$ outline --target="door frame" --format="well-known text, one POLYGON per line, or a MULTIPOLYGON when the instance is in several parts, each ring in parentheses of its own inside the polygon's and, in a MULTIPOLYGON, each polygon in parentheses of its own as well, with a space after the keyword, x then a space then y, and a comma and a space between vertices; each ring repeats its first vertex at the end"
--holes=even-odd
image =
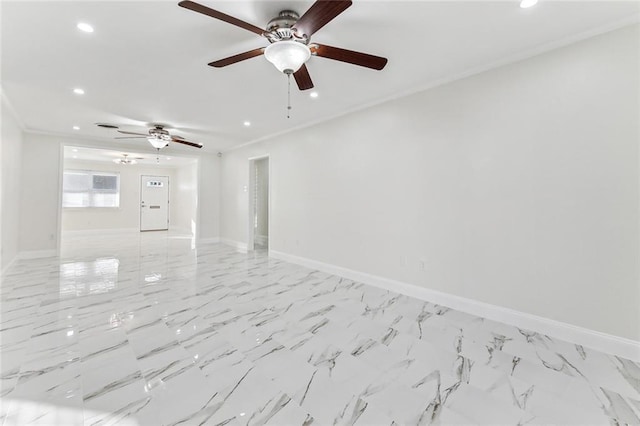
POLYGON ((260 160, 267 159, 268 161, 268 179, 269 179, 267 191, 268 201, 268 231, 268 241, 267 252, 271 252, 272 228, 271 189, 272 185, 272 161, 269 154, 262 155, 248 158, 249 170, 248 201, 248 228, 247 251, 254 251, 255 239, 253 221, 253 213, 255 209, 254 196, 254 187, 253 182, 255 178, 255 162, 260 160))
POLYGON ((170 221, 170 176, 164 175, 156 175, 140 174, 139 177, 140 186, 139 197, 139 232, 144 232, 159 231, 157 230, 142 230, 142 203, 143 185, 142 181, 143 177, 160 178, 167 178, 167 226, 166 231, 170 230, 169 229, 170 221))

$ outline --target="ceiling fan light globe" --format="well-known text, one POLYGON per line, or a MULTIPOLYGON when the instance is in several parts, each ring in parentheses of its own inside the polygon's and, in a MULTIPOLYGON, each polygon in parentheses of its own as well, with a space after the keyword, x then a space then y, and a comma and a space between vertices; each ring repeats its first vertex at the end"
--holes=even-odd
POLYGON ((164 140, 160 138, 152 137, 147 138, 147 139, 152 146, 157 149, 159 149, 163 148, 167 145, 167 141, 164 140))
POLYGON ((266 47, 264 54, 265 58, 275 66, 280 72, 287 73, 294 73, 299 70, 302 65, 310 58, 311 54, 309 47, 306 45, 295 41, 287 40, 275 42, 266 47))

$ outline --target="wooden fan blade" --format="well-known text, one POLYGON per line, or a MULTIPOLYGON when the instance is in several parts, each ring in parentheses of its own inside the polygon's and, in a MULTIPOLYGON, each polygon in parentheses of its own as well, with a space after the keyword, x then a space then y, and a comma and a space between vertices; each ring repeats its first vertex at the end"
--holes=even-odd
POLYGON ((209 63, 208 65, 219 68, 227 66, 238 62, 258 56, 263 54, 265 48, 259 48, 253 50, 242 53, 229 57, 209 63))
POLYGON ((301 91, 310 89, 314 87, 313 83, 310 76, 307 68, 305 64, 303 64, 300 69, 293 74, 294 77, 299 89, 301 91))
POLYGON ((385 66, 387 62, 386 58, 376 56, 359 52, 343 49, 325 45, 315 44, 309 47, 311 51, 314 55, 348 63, 378 70, 382 70, 385 66))
POLYGON ((203 146, 202 144, 190 142, 185 140, 172 137, 172 142, 180 143, 198 148, 202 148, 203 146))
POLYGON ((145 139, 149 136, 126 136, 124 137, 116 137, 113 139, 128 139, 143 138, 145 139))
POLYGON ((351 0, 342 0, 338 1, 330 0, 317 0, 303 15, 296 23, 293 27, 297 30, 297 34, 301 36, 305 34, 309 37, 353 4, 351 0))
POLYGON ((177 4, 184 8, 209 16, 250 31, 262 36, 264 32, 263 29, 253 25, 231 16, 192 1, 182 1, 177 4))
POLYGON ((148 134, 146 134, 131 132, 118 130, 116 131, 122 134, 125 134, 141 136, 148 136, 148 134))

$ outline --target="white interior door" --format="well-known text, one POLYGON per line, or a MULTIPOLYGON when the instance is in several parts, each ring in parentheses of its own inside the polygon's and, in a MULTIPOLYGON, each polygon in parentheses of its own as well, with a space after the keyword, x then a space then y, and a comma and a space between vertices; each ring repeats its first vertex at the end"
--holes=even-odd
POLYGON ((140 226, 140 231, 164 230, 168 229, 169 218, 168 214, 169 200, 169 180, 168 176, 147 176, 143 175, 141 178, 141 193, 140 226))

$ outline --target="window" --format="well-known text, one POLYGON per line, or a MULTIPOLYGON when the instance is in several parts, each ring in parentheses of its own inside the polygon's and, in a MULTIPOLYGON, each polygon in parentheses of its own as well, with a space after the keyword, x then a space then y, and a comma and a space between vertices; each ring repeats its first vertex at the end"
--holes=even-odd
POLYGON ((119 207, 119 174, 107 172, 76 170, 65 170, 63 177, 63 198, 62 203, 63 207, 81 208, 92 207, 119 207))

